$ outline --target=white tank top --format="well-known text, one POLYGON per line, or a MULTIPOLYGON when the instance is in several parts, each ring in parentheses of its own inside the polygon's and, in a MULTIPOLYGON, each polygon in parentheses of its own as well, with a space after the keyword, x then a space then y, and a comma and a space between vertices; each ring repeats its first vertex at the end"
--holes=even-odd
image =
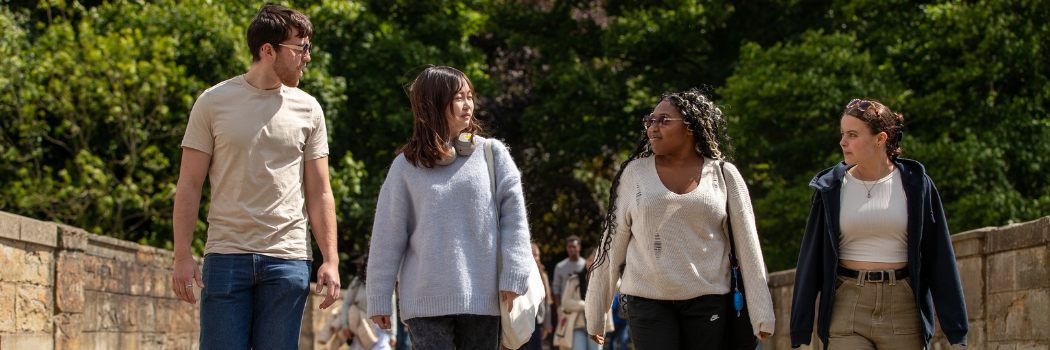
POLYGON ((907 262, 907 218, 906 198, 899 170, 895 169, 890 175, 876 181, 862 181, 855 178, 847 171, 843 179, 840 218, 840 259, 868 262, 893 263, 907 262))

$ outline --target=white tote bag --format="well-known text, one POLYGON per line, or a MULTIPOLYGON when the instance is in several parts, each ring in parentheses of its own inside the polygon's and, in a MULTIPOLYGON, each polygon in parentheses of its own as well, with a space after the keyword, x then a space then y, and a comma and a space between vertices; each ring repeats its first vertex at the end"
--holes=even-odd
MULTIPOLYGON (((536 316, 543 301, 545 292, 537 264, 530 264, 530 269, 527 292, 513 301, 513 308, 508 313, 508 303, 502 300, 501 292, 496 294, 500 302, 501 320, 501 344, 508 349, 518 349, 530 339, 535 329, 536 323, 536 316)), ((492 140, 487 140, 484 146, 486 159, 488 167, 497 221, 497 233, 499 234, 499 226, 500 210, 496 196, 496 182, 495 178, 493 156, 491 148, 492 140)), ((502 273, 502 254, 499 248, 500 236, 497 237, 498 271, 502 273)))

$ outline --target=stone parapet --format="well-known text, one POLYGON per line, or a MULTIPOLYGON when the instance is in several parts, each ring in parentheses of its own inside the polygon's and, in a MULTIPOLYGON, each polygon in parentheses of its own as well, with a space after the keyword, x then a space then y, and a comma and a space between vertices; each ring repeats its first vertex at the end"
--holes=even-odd
MULTIPOLYGON (((199 349, 199 307, 176 299, 170 285, 173 252, 90 233, 75 227, 44 222, 0 212, 0 349, 199 349)), ((969 321, 968 347, 950 346, 938 328, 930 349, 1050 349, 1050 216, 1029 222, 975 230, 953 235, 952 240, 962 281, 969 321)), ((789 322, 795 270, 769 273, 768 284, 774 304, 777 321, 774 336, 763 342, 763 350, 790 349, 789 322)), ((317 309, 324 296, 311 293, 303 317, 300 349, 327 349, 318 338, 328 310, 317 309)), ((814 341, 807 349, 820 348, 819 341, 814 341)), ((200 265, 204 259, 195 258, 200 265)))

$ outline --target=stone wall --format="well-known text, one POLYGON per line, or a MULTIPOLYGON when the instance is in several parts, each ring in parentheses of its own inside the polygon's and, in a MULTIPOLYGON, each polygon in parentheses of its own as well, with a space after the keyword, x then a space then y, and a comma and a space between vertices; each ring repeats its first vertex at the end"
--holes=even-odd
POLYGON ((85 232, 76 228, 40 221, 0 212, 0 349, 197 349, 197 308, 176 298, 170 289, 172 252, 85 232))
MULTIPOLYGON (((199 349, 199 307, 176 298, 170 287, 173 252, 89 233, 77 228, 45 222, 0 212, 0 350, 15 349, 123 349, 199 349)), ((324 297, 312 293, 304 313, 300 349, 329 349, 316 341, 327 311, 318 309, 324 297)), ((199 301, 199 288, 194 291, 199 301)), ((197 258, 198 265, 204 260, 197 258)))
MULTIPOLYGON (((1006 226, 985 228, 953 235, 952 240, 961 276, 969 321, 968 346, 950 345, 938 328, 931 346, 932 350, 949 349, 988 350, 1003 349, 1050 349, 1050 265, 1047 260, 1050 247, 1050 217, 1044 217, 1034 221, 1006 226)), ((777 322, 775 335, 763 342, 763 350, 777 350, 790 349, 789 327, 791 300, 795 271, 789 270, 770 274, 769 284, 776 311, 777 322)), ((804 348, 820 348, 814 333, 813 346, 804 348)))

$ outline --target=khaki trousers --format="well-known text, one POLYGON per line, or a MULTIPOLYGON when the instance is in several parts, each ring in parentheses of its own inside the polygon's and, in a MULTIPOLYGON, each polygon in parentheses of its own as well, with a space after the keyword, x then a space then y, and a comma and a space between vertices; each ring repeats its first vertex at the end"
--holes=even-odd
POLYGON ((864 281, 866 271, 861 271, 860 279, 849 278, 839 276, 829 331, 828 350, 851 349, 891 349, 898 350, 923 349, 925 345, 921 331, 920 318, 909 278, 898 280, 894 278, 881 282, 864 281))

